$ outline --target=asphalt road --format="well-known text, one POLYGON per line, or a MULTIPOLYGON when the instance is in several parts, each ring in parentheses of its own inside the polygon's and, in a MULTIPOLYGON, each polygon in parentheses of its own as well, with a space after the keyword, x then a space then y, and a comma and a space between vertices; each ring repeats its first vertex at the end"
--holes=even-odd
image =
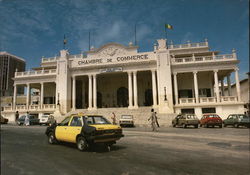
POLYGON ((27 127, 23 126, 1 125, 1 175, 50 175, 54 174, 67 175, 151 175, 165 175, 169 174, 180 175, 193 175, 197 174, 214 175, 245 175, 250 174, 250 166, 249 129, 243 128, 224 128, 220 129, 214 128, 185 129, 181 128, 160 128, 159 132, 151 132, 149 128, 128 128, 124 129, 125 137, 120 140, 110 151, 102 146, 96 147, 86 152, 79 152, 74 144, 68 144, 48 145, 47 138, 44 133, 46 128, 45 126, 31 126, 27 127))

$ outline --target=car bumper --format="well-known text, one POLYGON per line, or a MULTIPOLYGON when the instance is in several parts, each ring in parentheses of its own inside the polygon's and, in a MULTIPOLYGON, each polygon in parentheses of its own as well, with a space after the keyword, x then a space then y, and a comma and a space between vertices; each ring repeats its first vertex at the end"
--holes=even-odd
POLYGON ((118 140, 122 137, 124 137, 124 135, 122 134, 117 134, 113 135, 106 135, 94 136, 90 136, 87 140, 91 141, 95 143, 101 143, 110 142, 118 140))

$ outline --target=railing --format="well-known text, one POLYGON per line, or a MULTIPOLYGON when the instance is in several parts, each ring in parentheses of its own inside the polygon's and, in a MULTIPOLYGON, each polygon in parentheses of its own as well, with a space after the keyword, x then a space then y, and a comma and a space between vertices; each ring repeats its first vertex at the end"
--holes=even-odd
POLYGON ((168 46, 170 50, 171 49, 177 49, 190 48, 205 47, 209 46, 208 45, 208 42, 202 42, 198 43, 190 43, 186 44, 172 45, 172 44, 168 46))
POLYGON ((42 58, 42 63, 51 62, 55 62, 56 61, 58 57, 51 57, 49 58, 42 58))
POLYGON ((27 110, 26 105, 16 105, 16 110, 26 110, 26 108, 27 110))
POLYGON ((29 105, 29 109, 32 110, 36 110, 40 108, 40 105, 29 105))
POLYGON ((200 103, 215 103, 216 102, 216 98, 214 97, 200 97, 199 100, 200 98, 200 103))
POLYGON ((4 109, 4 111, 11 111, 12 110, 12 106, 5 106, 4 109))
POLYGON ((233 60, 237 58, 232 54, 228 54, 224 55, 220 55, 210 56, 206 56, 200 57, 202 56, 192 57, 176 58, 172 58, 172 63, 178 64, 181 63, 186 63, 191 62, 189 63, 198 62, 214 61, 228 60, 232 59, 233 60))
POLYGON ((55 109, 56 105, 54 104, 44 104, 43 107, 43 109, 55 109))
POLYGON ((237 97, 235 96, 222 96, 221 98, 221 102, 237 102, 237 97))
POLYGON ((15 73, 15 77, 21 77, 30 76, 34 76, 45 75, 56 74, 56 69, 48 69, 50 70, 45 70, 31 71, 21 72, 17 72, 15 73))
POLYGON ((179 103, 182 104, 186 104, 195 103, 195 98, 179 98, 179 103))

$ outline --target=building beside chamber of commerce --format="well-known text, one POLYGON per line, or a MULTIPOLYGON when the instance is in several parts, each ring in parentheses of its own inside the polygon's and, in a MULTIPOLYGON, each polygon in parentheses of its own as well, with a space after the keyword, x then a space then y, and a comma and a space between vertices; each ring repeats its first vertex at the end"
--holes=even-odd
POLYGON ((150 114, 151 108, 155 109, 159 115, 161 124, 168 124, 177 113, 194 113, 200 118, 203 113, 208 113, 215 112, 223 118, 225 118, 232 113, 244 113, 244 107, 241 97, 238 69, 237 64, 239 63, 234 48, 231 54, 220 55, 218 51, 210 51, 207 39, 200 43, 190 43, 177 45, 167 44, 166 39, 159 39, 153 47, 153 51, 147 52, 138 52, 138 47, 131 43, 127 46, 115 43, 108 43, 99 48, 92 48, 83 55, 70 55, 67 50, 60 50, 60 56, 49 58, 42 58, 41 63, 41 67, 37 68, 33 71, 23 72, 16 72, 15 76, 13 105, 10 107, 6 107, 2 113, 7 117, 14 120, 14 114, 17 110, 21 113, 29 112, 40 115, 49 113, 54 114, 59 121, 63 116, 78 112, 82 112, 88 114, 101 114, 109 119, 113 111, 118 116, 125 114, 130 114, 134 116, 135 120, 135 124, 148 124, 147 118, 150 114), (18 104, 16 101, 17 88, 21 86, 27 88, 26 104, 18 104), (36 89, 40 92, 36 103, 31 102, 31 89, 36 89), (233 78, 236 84, 236 96, 232 95, 230 85, 233 78), (228 91, 226 94, 223 87, 224 79, 227 79, 228 91), (222 84, 222 92, 219 94, 219 80, 222 84), (235 73, 235 77, 230 76, 233 71, 235 73))
MULTIPOLYGON (((5 52, 0 52, 0 89, 1 103, 1 107, 7 106, 11 105, 12 101, 12 98, 14 90, 14 80, 13 80, 16 71, 25 71, 25 67, 26 63, 24 59, 4 51, 5 52)), ((20 95, 21 94, 24 92, 24 89, 22 88, 18 88, 17 91, 20 95)))

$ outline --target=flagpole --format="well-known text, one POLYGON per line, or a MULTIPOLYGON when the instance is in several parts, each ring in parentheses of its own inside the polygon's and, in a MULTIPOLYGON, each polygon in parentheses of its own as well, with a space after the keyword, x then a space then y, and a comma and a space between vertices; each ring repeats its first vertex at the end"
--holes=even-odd
POLYGON ((136 35, 136 22, 135 24, 135 43, 134 41, 136 47, 137 44, 136 35))
POLYGON ((65 40, 65 33, 64 35, 63 46, 63 50, 65 50, 65 43, 66 45, 65 40))
POLYGON ((89 32, 89 52, 90 50, 90 30, 89 32))
POLYGON ((164 26, 165 30, 165 34, 166 44, 167 49, 168 49, 167 40, 167 34, 166 23, 164 26))

